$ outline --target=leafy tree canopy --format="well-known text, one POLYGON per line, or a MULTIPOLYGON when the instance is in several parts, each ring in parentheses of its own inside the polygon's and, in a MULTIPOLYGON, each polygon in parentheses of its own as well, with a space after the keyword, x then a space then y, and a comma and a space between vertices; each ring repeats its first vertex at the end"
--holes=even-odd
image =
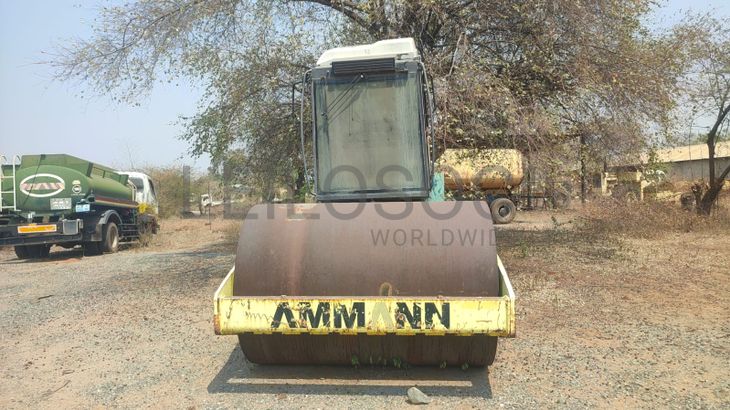
POLYGON ((718 18, 708 15, 689 15, 683 22, 674 28, 674 34, 683 46, 681 50, 686 56, 687 63, 681 75, 682 102, 689 107, 692 115, 705 117, 711 120, 710 125, 703 139, 708 148, 708 180, 695 184, 693 190, 697 198, 697 211, 701 214, 708 215, 730 173, 730 165, 718 170, 715 164, 715 148, 717 143, 722 140, 723 130, 727 128, 730 122, 730 18, 718 18))
POLYGON ((92 36, 68 44, 53 62, 59 79, 83 81, 99 93, 111 95, 125 103, 143 97, 157 82, 180 77, 193 77, 205 85, 206 93, 195 116, 181 119, 186 126, 184 136, 194 154, 210 153, 216 166, 227 161, 235 163, 236 173, 249 184, 264 187, 276 183, 302 185, 297 119, 292 116, 291 86, 326 48, 400 37, 413 37, 434 80, 439 111, 436 133, 440 147, 516 147, 526 151, 544 150, 580 140, 590 154, 600 159, 633 151, 644 139, 645 129, 659 129, 668 122, 683 56, 675 52, 677 36, 655 37, 642 26, 642 18, 651 8, 653 1, 498 0, 394 1, 380 0, 139 0, 120 6, 102 8, 92 36))

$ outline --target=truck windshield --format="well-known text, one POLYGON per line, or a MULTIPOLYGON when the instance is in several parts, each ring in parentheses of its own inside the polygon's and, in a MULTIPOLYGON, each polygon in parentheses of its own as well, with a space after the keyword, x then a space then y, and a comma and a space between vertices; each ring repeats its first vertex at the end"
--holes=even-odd
POLYGON ((129 177, 129 179, 135 186, 138 192, 143 192, 144 188, 144 184, 141 178, 135 177, 129 177))
POLYGON ((394 74, 322 79, 314 81, 315 116, 317 151, 318 192, 330 194, 364 192, 405 191, 423 189, 424 167, 420 114, 420 86, 417 72, 394 74))

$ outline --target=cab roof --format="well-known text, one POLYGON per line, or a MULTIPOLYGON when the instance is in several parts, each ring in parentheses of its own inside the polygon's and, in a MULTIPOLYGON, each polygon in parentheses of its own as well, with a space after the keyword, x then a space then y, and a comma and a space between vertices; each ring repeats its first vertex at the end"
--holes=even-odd
POLYGON ((413 38, 399 38, 379 41, 372 44, 355 46, 334 48, 326 51, 321 55, 317 62, 317 67, 327 67, 331 66, 333 62, 343 61, 364 60, 386 58, 394 58, 397 60, 418 60, 420 57, 413 38))

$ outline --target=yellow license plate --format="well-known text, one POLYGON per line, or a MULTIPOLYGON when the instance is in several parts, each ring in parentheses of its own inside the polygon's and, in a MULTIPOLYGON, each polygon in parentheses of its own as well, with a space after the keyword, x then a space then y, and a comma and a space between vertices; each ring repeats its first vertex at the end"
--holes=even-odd
POLYGON ((49 225, 33 225, 19 226, 17 229, 19 234, 42 233, 57 232, 57 227, 54 223, 49 225))

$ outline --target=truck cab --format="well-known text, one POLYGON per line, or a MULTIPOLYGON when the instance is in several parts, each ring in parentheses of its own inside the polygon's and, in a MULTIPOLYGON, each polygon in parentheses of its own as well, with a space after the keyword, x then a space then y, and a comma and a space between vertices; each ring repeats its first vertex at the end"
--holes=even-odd
POLYGON ((133 185, 135 192, 134 194, 135 200, 138 204, 144 204, 156 214, 160 211, 154 184, 151 178, 146 174, 140 172, 128 171, 121 171, 119 174, 128 176, 128 183, 133 185))

